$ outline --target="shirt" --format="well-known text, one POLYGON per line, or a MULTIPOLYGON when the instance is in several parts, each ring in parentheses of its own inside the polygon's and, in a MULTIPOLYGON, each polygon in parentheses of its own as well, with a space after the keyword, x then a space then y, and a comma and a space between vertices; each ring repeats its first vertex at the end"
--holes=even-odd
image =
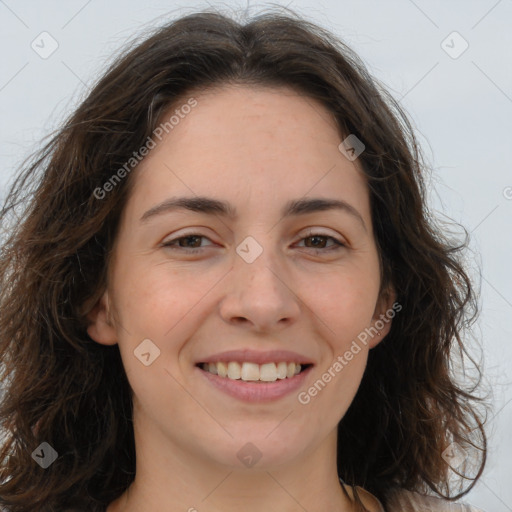
MULTIPOLYGON (((428 496, 402 489, 399 489, 392 492, 389 501, 388 508, 390 512, 485 512, 480 509, 465 503, 458 503, 446 500, 439 497, 428 496)), ((384 508, 381 502, 372 494, 358 486, 357 489, 362 501, 366 508, 372 512, 384 512, 384 508)), ((353 497, 352 489, 345 484, 343 484, 350 496, 353 497)))

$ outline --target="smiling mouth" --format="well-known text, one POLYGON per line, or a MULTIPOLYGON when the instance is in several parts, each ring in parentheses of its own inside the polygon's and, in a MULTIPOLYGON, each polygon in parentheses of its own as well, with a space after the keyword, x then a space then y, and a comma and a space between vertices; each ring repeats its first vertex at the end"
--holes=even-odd
POLYGON ((195 365, 204 371, 223 378, 248 382, 260 382, 265 383, 274 382, 281 380, 290 379, 301 373, 313 365, 311 364, 299 364, 292 362, 284 362, 259 364, 250 362, 242 362, 230 361, 228 362, 207 362, 199 363, 195 365))

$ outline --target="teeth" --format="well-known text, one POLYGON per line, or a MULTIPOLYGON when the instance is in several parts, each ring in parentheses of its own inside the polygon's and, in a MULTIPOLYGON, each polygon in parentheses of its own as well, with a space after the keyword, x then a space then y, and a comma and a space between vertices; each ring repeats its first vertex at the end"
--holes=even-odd
POLYGON ((241 369, 240 365, 236 362, 229 362, 228 365, 227 374, 228 378, 235 380, 240 379, 241 377, 241 369))
POLYGON ((218 375, 221 377, 227 377, 228 372, 227 369, 227 364, 222 362, 216 364, 217 370, 218 375))
POLYGON ((259 376, 259 380, 267 382, 272 382, 277 380, 277 369, 275 363, 267 363, 261 365, 259 371, 260 375, 259 376))
POLYGON ((254 381, 273 382, 287 378, 291 378, 301 372, 301 365, 291 362, 266 363, 261 365, 250 362, 245 362, 241 364, 235 361, 229 362, 207 363, 203 363, 202 369, 216 375, 229 378, 233 380, 254 381))
MULTIPOLYGON (((282 379, 286 378, 287 374, 287 363, 285 362, 279 362, 276 369, 277 373, 277 377, 278 379, 282 379)), ((300 370, 300 365, 299 367, 299 372, 300 370)))
MULTIPOLYGON (((259 365, 254 363, 243 363, 240 374, 242 380, 247 381, 258 381, 261 377, 260 372, 259 365)), ((238 366, 238 363, 232 363, 238 366)))

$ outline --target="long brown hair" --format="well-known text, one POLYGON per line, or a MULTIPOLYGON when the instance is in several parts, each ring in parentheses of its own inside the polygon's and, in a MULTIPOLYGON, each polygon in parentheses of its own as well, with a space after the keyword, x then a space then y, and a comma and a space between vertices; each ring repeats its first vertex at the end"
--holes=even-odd
POLYGON ((424 175, 426 168, 410 123, 397 102, 372 78, 358 57, 334 35, 288 11, 263 13, 243 24, 215 11, 189 15, 165 25, 117 58, 61 129, 22 170, 13 185, 0 213, 4 231, 0 259, 0 360, 4 391, 0 407, 1 444, 0 503, 10 511, 60 510, 73 506, 101 509, 124 492, 135 476, 135 449, 133 435, 131 393, 117 346, 108 347, 93 342, 86 332, 88 312, 105 289, 109 259, 121 212, 133 181, 131 172, 99 199, 98 193, 154 131, 162 114, 193 91, 227 83, 291 87, 322 103, 336 117, 341 135, 355 134, 366 146, 358 159, 368 179, 375 236, 382 264, 382 291, 392 284, 402 309, 394 318, 389 336, 370 352, 367 368, 356 397, 338 427, 338 474, 346 483, 364 487, 386 504, 393 490, 403 488, 459 498, 472 487, 484 468, 487 444, 480 407, 486 404, 454 372, 454 362, 468 358, 462 332, 474 322, 478 310, 475 290, 462 264, 461 253, 468 243, 447 240, 427 208, 424 175), (453 440, 469 454, 466 462, 473 474, 464 475, 455 497, 443 451, 453 440), (56 462, 42 470, 31 454, 44 441, 59 453, 56 462))

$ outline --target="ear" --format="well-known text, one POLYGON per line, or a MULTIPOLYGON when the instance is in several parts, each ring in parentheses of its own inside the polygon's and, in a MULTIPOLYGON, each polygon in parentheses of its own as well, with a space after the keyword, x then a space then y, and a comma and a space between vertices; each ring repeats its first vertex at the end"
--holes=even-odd
POLYGON ((87 330, 90 337, 95 341, 101 344, 108 345, 113 345, 117 343, 117 333, 110 318, 109 296, 107 290, 104 293, 92 309, 87 316, 89 323, 87 330))
POLYGON ((389 332, 391 328, 392 320, 396 313, 402 309, 402 306, 396 302, 396 291, 392 287, 382 292, 377 302, 372 320, 371 327, 368 329, 374 334, 371 338, 368 344, 370 349, 378 345, 385 337, 389 332))

